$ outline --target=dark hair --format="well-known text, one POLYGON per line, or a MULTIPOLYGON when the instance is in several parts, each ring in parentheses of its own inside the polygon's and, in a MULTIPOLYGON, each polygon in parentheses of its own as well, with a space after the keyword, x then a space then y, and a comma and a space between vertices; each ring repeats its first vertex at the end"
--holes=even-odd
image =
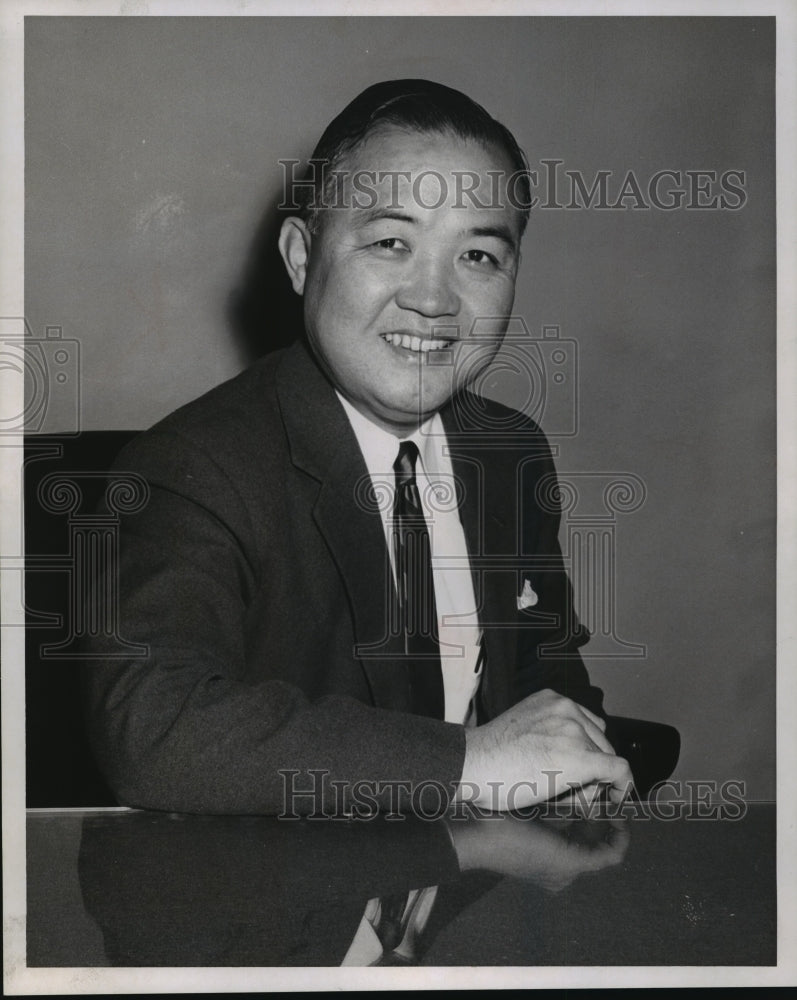
POLYGON ((320 209, 331 196, 335 178, 329 176, 339 165, 344 156, 358 147, 381 128, 392 127, 423 133, 449 133, 462 139, 477 141, 485 147, 494 146, 505 152, 516 174, 519 197, 512 202, 521 214, 521 233, 525 228, 529 214, 530 190, 528 163, 525 155, 509 129, 495 119, 480 105, 459 91, 435 82, 419 79, 405 79, 377 83, 364 90, 329 123, 314 150, 306 176, 314 187, 304 186, 297 195, 301 215, 312 230, 317 225, 320 209))

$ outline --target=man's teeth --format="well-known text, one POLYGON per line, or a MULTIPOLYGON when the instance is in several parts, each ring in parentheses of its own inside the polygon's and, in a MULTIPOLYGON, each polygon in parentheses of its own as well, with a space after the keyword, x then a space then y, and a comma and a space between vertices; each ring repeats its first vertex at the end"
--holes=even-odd
POLYGON ((438 339, 432 340, 406 334, 392 333, 384 334, 384 340, 394 346, 401 347, 416 352, 426 353, 433 350, 441 350, 447 348, 450 344, 449 340, 438 339))

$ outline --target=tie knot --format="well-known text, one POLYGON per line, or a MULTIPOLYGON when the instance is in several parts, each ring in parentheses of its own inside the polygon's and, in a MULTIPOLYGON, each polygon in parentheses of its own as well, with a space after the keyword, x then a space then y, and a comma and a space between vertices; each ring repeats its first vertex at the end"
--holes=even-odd
POLYGON ((395 474, 403 479, 409 479, 414 478, 416 469, 416 464, 419 454, 417 446, 414 441, 408 440, 400 442, 398 454, 393 466, 395 474))

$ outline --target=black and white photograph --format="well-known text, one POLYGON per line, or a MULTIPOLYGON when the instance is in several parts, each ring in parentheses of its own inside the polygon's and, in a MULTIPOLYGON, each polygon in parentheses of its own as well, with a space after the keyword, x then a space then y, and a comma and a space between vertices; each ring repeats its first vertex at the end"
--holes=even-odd
POLYGON ((3 261, 0 277, 2 522, 4 984, 6 995, 794 985, 794 637, 794 228, 795 6, 491 3, 390 5, 11 1, 2 13, 3 261))

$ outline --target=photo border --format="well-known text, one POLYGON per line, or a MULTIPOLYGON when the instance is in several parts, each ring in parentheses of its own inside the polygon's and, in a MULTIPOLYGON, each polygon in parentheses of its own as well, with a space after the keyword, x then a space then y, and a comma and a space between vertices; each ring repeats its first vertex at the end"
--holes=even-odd
MULTIPOLYGON (((797 938, 797 855, 794 832, 797 827, 797 806, 793 792, 792 769, 797 756, 796 695, 797 640, 793 625, 793 605, 797 579, 797 523, 794 488, 797 475, 797 341, 795 337, 797 253, 794 169, 797 110, 795 4, 790 2, 751 3, 511 2, 458 3, 405 0, 401 14, 417 16, 701 16, 775 16, 777 20, 778 485, 777 716, 778 766, 778 965, 774 967, 531 967, 364 969, 185 968, 171 969, 29 969, 25 967, 25 863, 24 684, 24 628, 2 628, 2 744, 3 788, 4 978, 6 995, 125 993, 255 992, 353 989, 460 989, 569 987, 795 985, 797 977, 793 943, 797 938)), ((8 0, 0 7, 0 140, 3 149, 2 178, 3 209, 0 221, 0 307, 3 315, 24 316, 24 242, 23 17, 34 15, 65 16, 304 16, 311 15, 394 16, 396 6, 386 1, 310 3, 305 0, 181 3, 177 0, 109 2, 96 0, 8 0)), ((0 441, 0 480, 3 486, 0 514, 0 552, 22 552, 20 497, 22 457, 21 439, 0 441)), ((3 572, 2 621, 8 621, 20 592, 7 569, 3 572)), ((743 720, 729 720, 729 726, 737 725, 743 738, 743 720)))

